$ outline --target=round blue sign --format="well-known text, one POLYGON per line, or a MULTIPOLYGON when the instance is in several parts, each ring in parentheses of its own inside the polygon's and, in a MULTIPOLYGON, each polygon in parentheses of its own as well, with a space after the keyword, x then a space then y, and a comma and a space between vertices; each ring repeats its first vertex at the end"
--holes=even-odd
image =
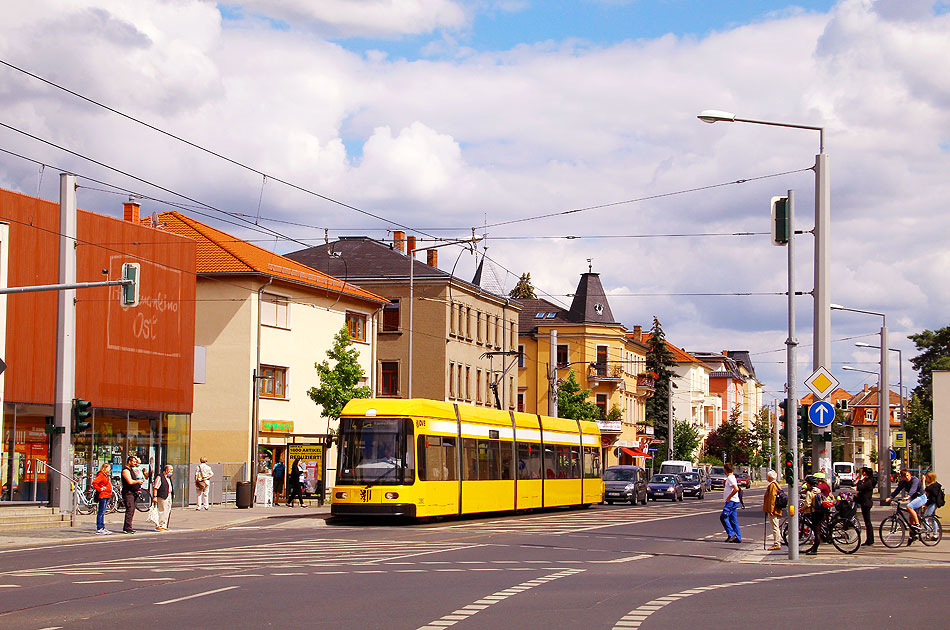
POLYGON ((810 405, 808 411, 809 421, 816 426, 821 427, 826 427, 832 424, 835 417, 835 409, 831 404, 825 401, 819 401, 810 405))

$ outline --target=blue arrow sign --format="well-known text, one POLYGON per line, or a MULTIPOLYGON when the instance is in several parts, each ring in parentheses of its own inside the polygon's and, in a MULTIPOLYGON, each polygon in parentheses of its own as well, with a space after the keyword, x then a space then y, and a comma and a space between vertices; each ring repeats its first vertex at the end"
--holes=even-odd
POLYGON ((889 449, 890 456, 890 460, 893 461, 897 459, 898 455, 898 453, 893 449, 889 449))
POLYGON ((808 411, 809 421, 816 426, 821 427, 826 427, 832 424, 835 417, 835 411, 833 406, 829 403, 825 401, 819 401, 810 405, 808 411))

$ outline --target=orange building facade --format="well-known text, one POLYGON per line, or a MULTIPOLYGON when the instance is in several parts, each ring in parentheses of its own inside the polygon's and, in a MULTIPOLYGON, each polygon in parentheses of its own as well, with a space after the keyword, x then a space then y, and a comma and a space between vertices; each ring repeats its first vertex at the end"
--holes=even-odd
MULTIPOLYGON (((72 437, 73 474, 85 484, 103 462, 111 462, 116 478, 127 455, 138 454, 146 473, 150 478, 159 464, 186 464, 193 398, 196 245, 193 240, 88 211, 77 210, 77 283, 120 279, 123 262, 138 262, 141 266, 140 303, 129 309, 120 304, 118 286, 76 290, 76 397, 92 402, 92 428, 72 437)), ((27 500, 32 498, 45 499, 46 464, 50 440, 45 431, 46 419, 53 416, 55 373, 57 297, 56 291, 6 295, 3 390, 2 459, 0 500, 27 500)), ((7 226, 4 267, 7 287, 58 284, 59 204, 0 189, 0 221, 7 226)))

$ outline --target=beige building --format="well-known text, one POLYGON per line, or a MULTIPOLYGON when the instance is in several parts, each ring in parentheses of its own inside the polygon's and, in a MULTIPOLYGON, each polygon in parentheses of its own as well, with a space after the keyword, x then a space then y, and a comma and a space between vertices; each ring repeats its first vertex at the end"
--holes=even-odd
POLYGON ((764 385, 756 378, 754 368, 749 351, 722 351, 735 361, 740 374, 744 377, 741 416, 743 427, 747 430, 752 430, 755 420, 755 416, 763 406, 763 395, 764 385))
POLYGON ((288 257, 322 272, 346 278, 383 296, 388 300, 381 317, 374 389, 377 397, 418 398, 459 402, 488 407, 495 406, 494 389, 502 409, 516 409, 518 316, 521 306, 517 301, 485 290, 475 282, 466 282, 438 268, 438 249, 425 250, 426 263, 417 259, 415 238, 397 231, 392 245, 366 237, 344 237, 336 242, 291 253, 288 257))
MULTIPOLYGON (((940 370, 934 370, 932 374, 933 400, 933 414, 931 430, 932 446, 932 458, 934 470, 945 487, 950 479, 950 371, 940 370)), ((945 506, 938 510, 938 514, 945 520, 950 513, 950 507, 945 506)))
MULTIPOLYGON (((250 463, 256 434, 261 472, 269 472, 278 458, 286 463, 285 446, 292 442, 322 442, 329 429, 334 430, 307 392, 319 384, 314 364, 326 359, 334 335, 347 326, 368 384, 375 380, 376 330, 385 299, 352 284, 344 282, 246 242, 176 212, 158 214, 158 227, 198 241, 194 412, 191 421, 191 462, 206 456, 211 462, 250 463)), ((328 453, 328 485, 332 485, 334 453, 328 453)))

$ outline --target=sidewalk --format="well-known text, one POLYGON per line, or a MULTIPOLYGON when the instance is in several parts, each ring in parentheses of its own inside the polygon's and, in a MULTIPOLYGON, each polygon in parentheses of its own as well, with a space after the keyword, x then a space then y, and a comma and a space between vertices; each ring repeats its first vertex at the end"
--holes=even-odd
POLYGON ((10 548, 80 542, 96 540, 133 539, 142 536, 168 536, 176 533, 212 530, 275 517, 328 517, 330 513, 329 505, 318 507, 314 501, 312 506, 288 508, 284 506, 266 507, 257 506, 249 509, 237 509, 234 504, 212 505, 210 509, 198 511, 193 507, 173 507, 168 532, 158 532, 151 523, 146 522, 147 512, 136 512, 133 525, 136 532, 133 536, 122 533, 124 511, 105 515, 106 527, 114 534, 102 536, 96 534, 96 515, 76 515, 75 527, 0 532, 0 548, 10 548))

